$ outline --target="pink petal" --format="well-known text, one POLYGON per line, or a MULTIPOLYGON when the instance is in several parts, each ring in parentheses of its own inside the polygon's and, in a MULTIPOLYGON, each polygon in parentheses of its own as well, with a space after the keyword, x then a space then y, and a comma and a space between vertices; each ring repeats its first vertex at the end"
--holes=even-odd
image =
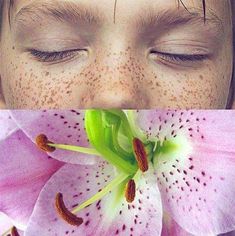
POLYGON ((16 121, 13 121, 9 111, 5 110, 2 110, 0 113, 0 141, 4 140, 6 138, 12 133, 18 129, 18 127, 15 122, 16 121))
POLYGON ((169 215, 165 213, 163 219, 163 227, 161 236, 172 236, 193 236, 193 235, 189 233, 180 227, 169 215))
POLYGON ((231 111, 221 111, 217 110, 211 111, 169 111, 162 111, 158 110, 144 111, 145 110, 137 112, 137 121, 138 125, 142 128, 149 139, 154 140, 174 139, 175 136, 184 135, 188 138, 193 142, 202 142, 208 145, 212 146, 216 146, 225 151, 233 150, 233 142, 230 138, 235 132, 235 127, 234 122, 235 116, 235 112, 231 111), (219 134, 223 133, 223 136, 219 134))
MULTIPOLYGON (((41 111, 12 111, 13 116, 17 123, 30 138, 34 142, 36 138, 39 134, 46 134, 50 141, 59 144, 64 144, 75 145, 84 147, 88 147, 89 145, 84 127, 84 111, 76 111, 74 110, 70 111, 45 110, 41 111)), ((68 163, 77 164, 93 164, 96 159, 94 156, 86 155, 75 152, 69 151, 56 150, 56 151, 50 154, 54 158, 68 163)))
POLYGON ((177 142, 180 136, 185 138, 184 142, 180 142, 180 152, 174 151, 160 154, 155 160, 155 166, 157 170, 158 183, 161 191, 164 207, 181 227, 193 234, 200 235, 214 235, 230 231, 235 228, 235 161, 235 112, 227 111, 172 111, 164 112, 153 111, 149 112, 140 112, 139 121, 145 129, 149 139, 155 139, 156 137, 177 142), (145 125, 143 120, 149 123, 145 125))
POLYGON ((31 140, 26 137, 22 131, 17 131, 5 140, 0 143, 0 158, 1 162, 0 167, 0 210, 6 214, 18 223, 22 225, 26 224, 31 214, 40 191, 44 185, 48 180, 62 165, 61 163, 50 158, 45 154, 39 151, 31 141, 31 140))
POLYGON ((235 231, 234 231, 227 233, 219 235, 222 236, 235 236, 235 231))
POLYGON ((55 197, 58 192, 63 193, 66 206, 71 210, 74 206, 83 202, 96 193, 110 181, 114 178, 114 169, 104 162, 100 162, 99 164, 91 166, 84 166, 66 165, 51 178, 41 193, 28 226, 26 233, 27 236, 42 235, 88 235, 86 236, 101 235, 105 236, 112 235, 160 235, 161 229, 162 214, 160 194, 155 186, 156 182, 152 172, 152 176, 143 178, 139 185, 136 198, 133 203, 128 205, 124 199, 122 192, 121 198, 117 198, 117 189, 113 191, 99 201, 82 210, 77 216, 84 218, 84 223, 78 227, 71 226, 62 220, 57 214, 54 207, 55 197))
MULTIPOLYGON (((0 212, 0 235, 5 236, 6 231, 7 232, 9 233, 13 226, 15 226, 16 228, 16 226, 12 220, 4 214, 0 212)), ((19 228, 17 228, 17 232, 20 233, 18 234, 23 236, 24 234, 23 230, 22 232, 19 228)), ((8 233, 7 235, 9 235, 8 233)))
POLYGON ((13 226, 13 224, 9 217, 8 217, 2 213, 0 213, 0 235, 2 235, 13 226))

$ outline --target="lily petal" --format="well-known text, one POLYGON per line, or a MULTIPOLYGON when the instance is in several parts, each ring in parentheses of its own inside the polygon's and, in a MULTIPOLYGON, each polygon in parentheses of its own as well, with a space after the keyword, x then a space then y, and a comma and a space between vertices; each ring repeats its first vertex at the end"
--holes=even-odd
MULTIPOLYGON (((51 141, 58 144, 66 144, 80 146, 84 147, 88 147, 89 145, 84 127, 84 111, 77 111, 73 110, 69 111, 45 110, 40 111, 12 111, 12 114, 16 122, 34 143, 36 138, 39 134, 45 134, 48 138, 51 141)), ((73 164, 94 164, 96 157, 82 154, 75 152, 61 150, 57 150, 49 155, 53 156, 52 157, 61 161, 73 164)))
POLYGON ((162 209, 161 205, 160 194, 156 187, 156 182, 152 173, 152 180, 146 176, 140 182, 137 190, 135 202, 128 204, 124 199, 124 195, 123 188, 118 187, 109 193, 103 198, 97 202, 92 204, 81 211, 78 216, 83 218, 84 223, 78 227, 71 226, 59 218, 54 207, 55 197, 58 192, 63 192, 65 203, 69 210, 80 204, 95 194, 106 185, 110 180, 114 178, 114 169, 104 161, 92 166, 77 166, 68 164, 55 174, 46 185, 40 195, 31 218, 26 232, 26 236, 40 235, 45 236, 49 234, 54 235, 65 235, 69 234, 90 236, 97 235, 102 235, 106 236, 111 235, 160 235, 162 225, 162 209))
POLYGON ((0 214, 0 235, 2 235, 13 226, 13 224, 9 217, 8 218, 5 214, 1 213, 0 214))
POLYGON ((171 149, 156 156, 155 167, 157 171, 158 184, 160 188, 165 209, 182 228, 195 235, 214 235, 232 231, 235 227, 235 170, 235 113, 230 111, 179 111, 155 112, 142 112, 138 118, 141 125, 149 139, 155 139, 158 135, 158 138, 168 140, 178 145, 176 149, 171 149), (148 125, 143 123, 139 117, 144 118, 148 125))
POLYGON ((227 233, 219 235, 222 236, 235 236, 235 231, 234 231, 227 233))
POLYGON ((169 215, 165 213, 163 219, 163 227, 161 236, 189 236, 193 236, 193 235, 189 233, 179 226, 169 215))
POLYGON ((5 110, 4 110, 0 112, 0 131, 1 129, 0 136, 0 141, 4 140, 6 138, 11 134, 18 129, 18 127, 14 120, 12 118, 9 111, 5 110))
POLYGON ((232 139, 231 141, 231 136, 235 131, 235 124, 234 126, 235 113, 232 111, 220 111, 216 110, 212 111, 195 111, 191 110, 185 111, 184 110, 172 111, 171 110, 167 111, 156 110, 146 111, 143 110, 136 113, 136 119, 137 123, 141 128, 144 132, 148 139, 162 141, 166 139, 169 140, 173 139, 178 136, 183 135, 194 142, 202 142, 208 145, 212 146, 216 146, 222 150, 227 151, 234 150, 232 145, 234 144, 232 139), (223 136, 219 135, 223 132, 223 136))
MULTIPOLYGON (((15 226, 16 227, 15 223, 8 217, 4 214, 0 212, 0 234, 1 236, 10 235, 10 232, 13 226, 15 226)), ((22 232, 18 227, 17 230, 17 231, 20 236, 22 235, 23 236, 24 234, 23 230, 22 232)))
POLYGON ((17 131, 0 143, 0 211, 3 212, 20 225, 21 230, 26 225, 31 214, 40 191, 49 178, 62 166, 62 163, 50 158, 45 154, 39 151, 33 144, 30 139, 28 139, 22 131, 17 131))

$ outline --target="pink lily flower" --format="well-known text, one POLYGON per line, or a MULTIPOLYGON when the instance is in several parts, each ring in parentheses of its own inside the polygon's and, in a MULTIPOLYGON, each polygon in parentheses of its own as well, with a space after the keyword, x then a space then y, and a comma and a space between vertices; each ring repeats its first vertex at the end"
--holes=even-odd
POLYGON ((48 112, 40 113, 15 112, 14 117, 18 126, 26 133, 29 140, 34 140, 37 135, 44 133, 53 143, 48 141, 46 145, 57 150, 49 155, 59 160, 71 162, 61 166, 44 185, 37 200, 32 214, 28 222, 24 235, 151 235, 161 235, 162 229, 163 210, 167 212, 180 228, 188 233, 184 235, 218 235, 235 229, 235 202, 234 198, 235 194, 235 144, 235 113, 231 111, 144 111, 133 112, 129 111, 125 113, 120 111, 87 111, 85 122, 78 122, 81 128, 85 126, 92 149, 86 141, 87 137, 84 132, 79 138, 83 137, 85 145, 81 145, 81 140, 77 144, 72 134, 65 136, 66 131, 61 131, 64 127, 57 129, 48 124, 48 112), (66 151, 59 151, 58 149, 65 149, 73 151, 78 151, 82 154, 66 151), (88 159, 96 164, 90 165, 84 165, 88 159), (54 143, 73 144, 71 145, 62 145, 54 143), (67 137, 65 141, 61 139, 67 137))
POLYGON ((83 128, 79 132, 80 127, 77 123, 83 119, 83 113, 66 112, 58 111, 58 117, 55 116, 56 111, 46 113, 42 111, 35 112, 21 111, 10 112, 8 111, 0 111, 0 170, 0 211, 9 216, 13 223, 18 229, 25 230, 40 192, 46 183, 51 177, 55 173, 66 163, 93 164, 94 158, 85 159, 84 156, 79 160, 79 154, 75 153, 69 153, 62 151, 57 151, 52 154, 53 158, 47 154, 39 150, 35 144, 35 137, 30 138, 27 134, 27 129, 35 131, 38 136, 38 132, 47 133, 56 140, 63 143, 70 142, 70 135, 83 136, 73 141, 73 144, 86 146, 88 144, 83 128), (25 124, 14 119, 14 114, 20 120, 26 116, 25 119, 32 121, 25 124), (71 124, 72 129, 68 128, 67 124, 71 124), (60 118, 67 115, 66 119, 60 118), (75 123, 76 125, 77 129, 75 129, 75 123))

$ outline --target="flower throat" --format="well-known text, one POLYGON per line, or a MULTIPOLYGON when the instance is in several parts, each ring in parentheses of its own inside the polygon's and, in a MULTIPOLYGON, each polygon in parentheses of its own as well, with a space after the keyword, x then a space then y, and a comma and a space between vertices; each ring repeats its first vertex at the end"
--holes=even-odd
POLYGON ((135 124, 134 116, 132 111, 125 112, 118 110, 87 110, 85 116, 85 129, 92 148, 87 148, 60 144, 56 144, 49 140, 46 135, 41 134, 36 139, 37 146, 42 150, 48 152, 52 152, 58 149, 62 149, 99 156, 104 159, 116 169, 117 176, 100 191, 92 197, 70 211, 65 206, 62 193, 58 193, 55 197, 55 207, 61 218, 71 225, 78 226, 83 223, 83 219, 75 215, 79 212, 90 205, 98 201, 115 188, 125 186, 123 193, 123 196, 128 204, 135 200, 136 190, 138 187, 138 180, 144 172, 147 172, 153 160, 154 150, 157 150, 156 146, 153 142, 147 141, 142 132, 135 124))

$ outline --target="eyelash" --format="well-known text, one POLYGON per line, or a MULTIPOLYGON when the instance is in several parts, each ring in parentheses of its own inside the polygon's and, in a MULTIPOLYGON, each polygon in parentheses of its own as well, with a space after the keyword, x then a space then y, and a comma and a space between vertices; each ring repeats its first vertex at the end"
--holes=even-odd
MULTIPOLYGON (((82 51, 84 52, 86 50, 72 50, 53 52, 46 52, 33 49, 29 50, 30 54, 38 60, 42 62, 54 62, 68 60, 74 58, 78 53, 82 51)), ((158 55, 159 56, 164 60, 170 62, 198 62, 203 61, 209 58, 209 56, 208 55, 200 54, 176 54, 166 53, 155 51, 151 51, 150 54, 158 55)))
POLYGON ((52 52, 38 51, 40 50, 31 49, 30 51, 29 49, 30 54, 39 61, 42 62, 47 62, 51 63, 55 62, 68 60, 73 58, 80 52, 85 51, 87 50, 80 50, 82 49, 73 50, 61 51, 55 52, 57 51, 52 52))
POLYGON ((205 60, 209 58, 209 55, 201 54, 177 54, 165 53, 156 51, 152 51, 149 53, 160 56, 161 59, 171 62, 200 62, 205 60))

